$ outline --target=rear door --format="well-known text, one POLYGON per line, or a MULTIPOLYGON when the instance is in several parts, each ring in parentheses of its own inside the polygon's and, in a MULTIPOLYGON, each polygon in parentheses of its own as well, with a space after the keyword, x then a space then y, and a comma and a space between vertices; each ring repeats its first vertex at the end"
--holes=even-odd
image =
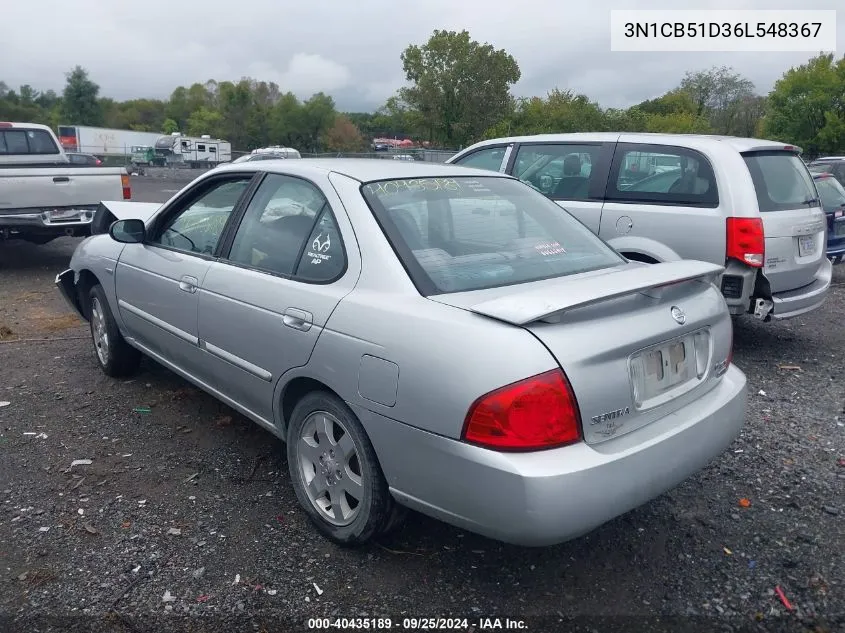
POLYGON ((609 166, 613 151, 614 143, 604 142, 553 142, 555 143, 518 144, 510 173, 541 192, 567 210, 595 233, 599 233, 603 202, 609 166))
POLYGON ((790 151, 776 150, 743 153, 743 157, 754 185, 765 234, 765 262, 764 273, 770 284, 772 293, 777 293, 797 289, 812 283, 819 268, 825 258, 825 218, 812 177, 804 163, 796 153, 790 151))
MULTIPOLYGON (((323 188, 304 179, 274 173, 266 175, 249 204, 220 261, 211 264, 199 294, 199 337, 207 358, 203 361, 204 380, 269 425, 273 421, 274 390, 281 375, 289 369, 306 364, 321 332, 341 298, 353 288, 360 269, 360 261, 352 245, 343 241, 338 220, 345 213, 339 198, 326 181, 323 188)), ((344 224, 343 229, 351 236, 351 227, 344 224)))
POLYGON ((620 142, 616 147, 608 182, 599 235, 615 248, 630 257, 643 256, 659 261, 678 259, 694 259, 723 264, 726 238, 725 220, 720 208, 720 195, 713 166, 704 154, 694 149, 673 145, 620 142))

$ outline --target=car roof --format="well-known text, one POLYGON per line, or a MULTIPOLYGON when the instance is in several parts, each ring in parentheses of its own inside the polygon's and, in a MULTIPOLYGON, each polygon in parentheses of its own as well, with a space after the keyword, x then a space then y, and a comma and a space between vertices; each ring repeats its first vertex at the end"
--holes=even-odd
POLYGON ((391 179, 452 177, 457 176, 474 176, 512 178, 504 174, 488 170, 464 167, 450 164, 415 161, 399 161, 370 158, 305 158, 294 161, 287 159, 257 161, 223 165, 217 169, 224 171, 236 171, 241 170, 289 173, 307 177, 309 175, 324 175, 332 172, 341 174, 362 182, 391 179))
POLYGON ((841 161, 845 160, 845 156, 829 156, 825 157, 819 157, 810 162, 816 163, 817 162, 826 162, 841 161))
POLYGON ((543 143, 569 141, 598 142, 615 142, 621 139, 628 142, 647 142, 651 140, 673 141, 683 146, 684 141, 706 142, 723 143, 728 145, 739 152, 771 148, 776 149, 788 147, 800 151, 800 147, 770 140, 720 135, 692 134, 649 133, 641 132, 607 132, 585 133, 574 133, 547 134, 507 137, 482 141, 466 149, 472 149, 491 145, 507 143, 543 143))

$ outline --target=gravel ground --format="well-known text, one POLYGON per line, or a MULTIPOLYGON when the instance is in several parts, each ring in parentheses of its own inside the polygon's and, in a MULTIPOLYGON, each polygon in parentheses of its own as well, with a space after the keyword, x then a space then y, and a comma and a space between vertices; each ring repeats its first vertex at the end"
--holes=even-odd
MULTIPOLYGON (((364 549, 340 549, 319 537, 296 505, 280 441, 151 361, 130 381, 109 380, 97 369, 86 327, 69 314, 51 283, 65 265, 78 240, 63 238, 48 245, 0 244, 0 400, 11 403, 0 408, 0 631, 254 631, 306 630, 309 616, 389 617, 400 626, 402 617, 466 617, 478 627, 480 617, 524 618, 527 630, 845 631, 845 412, 841 372, 845 335, 836 324, 845 309, 845 266, 836 271, 834 289, 823 310, 786 323, 738 322, 735 334, 735 362, 748 376, 751 396, 747 424, 740 438, 712 465, 671 492, 573 542, 551 548, 525 549, 493 542, 414 514, 397 534, 364 549), (775 590, 779 588, 793 610, 789 611, 775 590)), ((185 183, 135 177, 133 187, 136 200, 164 200, 185 183)))

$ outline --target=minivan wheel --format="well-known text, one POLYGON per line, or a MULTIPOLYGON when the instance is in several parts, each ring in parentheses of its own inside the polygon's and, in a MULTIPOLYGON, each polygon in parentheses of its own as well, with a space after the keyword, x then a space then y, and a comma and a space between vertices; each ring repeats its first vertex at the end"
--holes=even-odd
POLYGON ((101 285, 97 284, 91 288, 89 295, 89 324, 96 358, 101 368, 106 375, 113 377, 121 377, 129 375, 136 371, 140 363, 141 355, 139 351, 128 344, 121 334, 112 314, 104 291, 101 285))
POLYGON ((291 479, 299 502, 319 531, 337 544, 349 546, 362 544, 395 526, 401 513, 391 495, 372 445, 363 427, 354 414, 340 399, 328 392, 316 391, 304 395, 293 410, 287 436, 287 455, 291 479))

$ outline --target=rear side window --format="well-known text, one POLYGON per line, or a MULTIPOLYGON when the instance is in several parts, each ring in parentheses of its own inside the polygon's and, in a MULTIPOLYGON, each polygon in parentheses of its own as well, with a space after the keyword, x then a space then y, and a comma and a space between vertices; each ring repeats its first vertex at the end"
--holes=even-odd
POLYGON ((462 166, 483 169, 493 171, 499 171, 502 165, 505 153, 505 147, 500 146, 482 149, 463 157, 454 163, 462 166))
POLYGON ((234 263, 279 275, 316 283, 328 283, 338 278, 345 271, 346 263, 344 247, 328 202, 318 187, 306 180, 278 174, 267 174, 248 207, 235 236, 228 259, 234 263))
POLYGON ((594 173, 593 166, 598 164, 602 145, 542 144, 540 145, 520 145, 513 168, 513 174, 553 199, 574 200, 585 200, 591 197, 590 192, 595 180, 604 178, 598 169, 594 173))
POLYGON ((618 144, 606 198, 619 202, 689 206, 715 208, 720 204, 714 171, 704 155, 694 150, 673 146, 618 144))
POLYGON ((513 179, 490 176, 407 179, 373 182, 361 186, 363 194, 416 286, 423 295, 476 290, 522 283, 580 273, 621 264, 624 260, 584 226, 541 193, 513 179))
POLYGON ((21 129, 9 129, 0 132, 0 154, 12 155, 47 154, 58 154, 59 150, 49 133, 43 130, 21 129))
POLYGON ((776 150, 773 152, 759 152, 742 154, 754 183, 760 212, 773 212, 811 206, 817 206, 816 193, 812 178, 806 166, 797 154, 776 150))

